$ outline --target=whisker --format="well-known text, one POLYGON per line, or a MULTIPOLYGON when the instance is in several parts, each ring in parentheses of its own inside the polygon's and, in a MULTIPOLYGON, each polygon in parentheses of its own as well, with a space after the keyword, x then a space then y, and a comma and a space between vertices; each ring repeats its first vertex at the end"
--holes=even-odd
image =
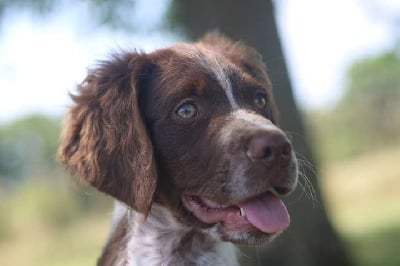
POLYGON ((317 198, 316 193, 312 184, 308 177, 303 173, 300 175, 304 182, 303 187, 305 189, 305 193, 308 198, 312 201, 313 207, 316 207, 319 203, 318 199, 317 198))
POLYGON ((261 260, 259 252, 259 246, 257 246, 256 249, 257 263, 259 266, 261 266, 261 260))
POLYGON ((303 164, 302 165, 306 166, 308 170, 309 170, 315 175, 317 175, 316 170, 316 165, 314 164, 308 159, 303 155, 300 153, 297 152, 295 153, 298 160, 299 161, 303 164))
POLYGON ((304 192, 308 198, 312 200, 313 206, 315 208, 318 204, 317 194, 311 181, 307 176, 305 171, 306 169, 310 171, 314 174, 316 173, 310 168, 311 167, 307 164, 303 162, 305 161, 300 160, 299 163, 299 183, 304 191, 304 192), (305 182, 301 185, 301 180, 305 182))
POLYGON ((250 257, 251 259, 251 256, 245 253, 245 252, 235 245, 233 245, 233 246, 237 253, 244 257, 249 259, 250 257))
POLYGON ((306 142, 307 141, 305 136, 297 132, 284 130, 285 135, 292 141, 293 141, 294 137, 298 137, 300 139, 304 142, 306 142))

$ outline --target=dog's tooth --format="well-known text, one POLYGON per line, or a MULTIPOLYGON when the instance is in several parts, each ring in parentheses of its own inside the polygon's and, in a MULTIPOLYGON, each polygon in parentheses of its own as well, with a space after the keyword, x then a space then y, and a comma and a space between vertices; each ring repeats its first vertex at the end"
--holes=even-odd
POLYGON ((246 215, 245 210, 242 208, 240 208, 240 215, 243 217, 247 216, 246 215))

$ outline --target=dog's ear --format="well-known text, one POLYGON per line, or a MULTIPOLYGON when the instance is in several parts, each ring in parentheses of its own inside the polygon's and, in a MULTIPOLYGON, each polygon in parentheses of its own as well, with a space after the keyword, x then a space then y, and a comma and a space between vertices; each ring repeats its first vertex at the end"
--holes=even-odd
POLYGON ((150 208, 157 185, 157 174, 152 144, 143 121, 139 105, 139 91, 151 67, 148 57, 144 54, 132 53, 123 53, 112 56, 110 60, 101 62, 95 69, 91 70, 85 80, 78 88, 78 94, 71 96, 75 104, 69 112, 64 127, 58 154, 58 159, 68 167, 73 173, 78 175, 97 189, 114 197, 140 212, 147 214, 150 208))

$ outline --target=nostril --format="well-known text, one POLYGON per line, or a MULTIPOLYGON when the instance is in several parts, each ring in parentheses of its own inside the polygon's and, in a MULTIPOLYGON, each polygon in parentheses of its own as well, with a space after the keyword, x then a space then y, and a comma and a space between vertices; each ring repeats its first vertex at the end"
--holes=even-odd
POLYGON ((271 147, 266 147, 264 151, 264 153, 262 159, 266 159, 267 160, 273 158, 273 151, 271 147))
POLYGON ((247 154, 250 159, 255 160, 272 160, 275 156, 276 151, 274 143, 270 136, 266 135, 260 135, 252 138, 249 143, 247 149, 247 154))
POLYGON ((258 135, 251 138, 248 144, 247 149, 247 156, 251 159, 256 161, 263 160, 272 163, 277 160, 281 160, 282 159, 286 161, 291 158, 292 147, 290 143, 284 135, 278 132, 266 132, 268 133, 258 135))

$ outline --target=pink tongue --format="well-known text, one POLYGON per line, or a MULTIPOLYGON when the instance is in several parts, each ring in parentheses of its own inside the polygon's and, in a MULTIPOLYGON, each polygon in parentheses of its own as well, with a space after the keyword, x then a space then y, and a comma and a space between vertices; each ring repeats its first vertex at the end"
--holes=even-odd
POLYGON ((246 214, 248 221, 254 226, 260 230, 266 233, 273 233, 278 232, 284 230, 289 226, 290 222, 290 218, 287 210, 283 202, 278 198, 269 193, 241 204, 240 203, 239 207, 243 208, 246 214))

